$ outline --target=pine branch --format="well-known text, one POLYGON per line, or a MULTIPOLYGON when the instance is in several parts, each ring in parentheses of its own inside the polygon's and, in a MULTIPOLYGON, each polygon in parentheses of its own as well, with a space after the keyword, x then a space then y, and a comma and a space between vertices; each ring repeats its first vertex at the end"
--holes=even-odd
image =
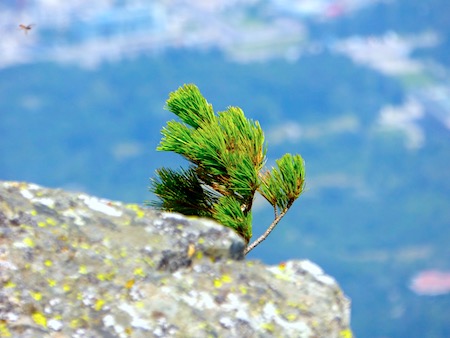
POLYGON ((216 220, 223 225, 231 228, 235 230, 238 234, 242 236, 247 244, 252 236, 251 221, 251 213, 246 213, 242 210, 241 205, 235 198, 227 196, 223 196, 214 207, 215 211, 214 215, 216 220))
POLYGON ((304 162, 300 155, 285 154, 282 158, 276 161, 278 168, 274 168, 270 171, 266 171, 260 174, 261 184, 258 190, 265 199, 274 207, 279 209, 280 211, 291 205, 300 195, 303 192, 305 179, 305 175, 304 162))
POLYGON ((185 123, 194 128, 198 128, 205 123, 214 123, 215 117, 212 106, 206 100, 202 95, 197 87, 193 85, 185 85, 174 92, 170 93, 166 106, 168 110, 175 114, 185 123))
POLYGON ((157 178, 151 180, 151 190, 159 200, 148 204, 158 209, 178 212, 188 215, 195 215, 212 218, 222 224, 235 230, 248 244, 252 236, 252 216, 251 211, 256 190, 274 207, 274 220, 264 234, 246 248, 245 253, 249 252, 266 238, 284 216, 288 210, 303 191, 305 177, 304 162, 300 155, 285 154, 282 158, 276 161, 277 167, 269 171, 263 169, 267 151, 263 132, 258 122, 246 118, 239 107, 230 107, 226 110, 215 114, 212 107, 201 94, 195 85, 185 85, 169 95, 166 108, 179 117, 180 121, 169 121, 162 131, 163 137, 156 150, 165 151, 172 151, 182 156, 192 164, 189 169, 176 171, 164 168, 156 170, 157 178))
POLYGON ((193 215, 207 217, 212 217, 213 211, 213 205, 218 201, 218 196, 206 191, 202 186, 193 168, 186 170, 181 169, 177 172, 167 168, 162 168, 155 171, 158 177, 151 180, 150 190, 159 198, 159 201, 152 201, 147 204, 161 210, 181 213, 187 215, 193 215))

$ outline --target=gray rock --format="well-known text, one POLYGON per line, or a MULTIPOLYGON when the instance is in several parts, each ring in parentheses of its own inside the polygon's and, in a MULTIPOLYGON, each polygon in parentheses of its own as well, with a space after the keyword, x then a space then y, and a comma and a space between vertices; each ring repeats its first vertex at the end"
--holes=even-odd
POLYGON ((81 194, 43 188, 34 184, 11 182, 0 182, 0 329, 0 336, 7 337, 260 337, 324 337, 349 338, 352 334, 349 326, 350 304, 335 281, 311 261, 291 261, 275 266, 268 266, 256 261, 243 260, 244 241, 232 231, 209 220, 153 211, 134 204, 115 202, 81 194))

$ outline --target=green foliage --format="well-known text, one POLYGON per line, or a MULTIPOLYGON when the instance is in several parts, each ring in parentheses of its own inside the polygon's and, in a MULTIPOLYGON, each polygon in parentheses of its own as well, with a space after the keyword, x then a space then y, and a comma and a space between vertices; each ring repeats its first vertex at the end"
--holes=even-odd
POLYGON ((282 158, 276 161, 278 167, 271 171, 263 170, 266 159, 266 146, 263 132, 258 122, 246 118, 239 107, 230 107, 225 111, 215 114, 211 105, 206 100, 195 85, 186 85, 171 93, 167 102, 167 109, 179 117, 182 122, 170 120, 162 131, 163 137, 157 149, 161 151, 172 151, 181 155, 193 164, 189 169, 176 171, 165 168, 156 171, 157 177, 151 180, 151 190, 160 200, 148 203, 161 210, 179 212, 186 215, 194 215, 212 218, 224 225, 233 229, 249 243, 252 236, 251 209, 256 191, 260 192, 273 207, 275 212, 275 220, 263 236, 247 247, 249 251, 266 237, 303 191, 305 175, 304 162, 300 155, 285 154, 282 158))
POLYGON ((303 160, 300 155, 285 154, 282 158, 276 161, 278 168, 273 168, 271 172, 268 171, 262 175, 261 180, 260 192, 273 206, 277 208, 279 212, 289 208, 302 192, 304 187, 305 171, 303 163, 303 160))

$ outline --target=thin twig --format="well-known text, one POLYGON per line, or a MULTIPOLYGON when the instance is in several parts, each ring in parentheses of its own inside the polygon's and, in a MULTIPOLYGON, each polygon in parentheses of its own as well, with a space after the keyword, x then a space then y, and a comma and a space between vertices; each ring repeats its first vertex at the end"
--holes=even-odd
POLYGON ((287 212, 289 208, 290 207, 287 207, 276 217, 272 223, 264 233, 256 240, 251 244, 247 246, 245 250, 244 251, 244 255, 246 255, 253 249, 263 241, 267 238, 267 237, 273 230, 278 223, 284 216, 287 212))

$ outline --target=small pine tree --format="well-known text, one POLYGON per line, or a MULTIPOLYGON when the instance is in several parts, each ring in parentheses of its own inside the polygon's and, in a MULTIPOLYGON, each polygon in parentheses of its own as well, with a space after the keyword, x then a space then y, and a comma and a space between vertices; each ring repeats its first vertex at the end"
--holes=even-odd
POLYGON ((303 191, 305 179, 304 161, 300 155, 285 154, 282 158, 276 161, 277 167, 269 171, 263 168, 266 161, 266 148, 263 132, 258 122, 247 119, 239 107, 230 107, 225 111, 215 114, 212 107, 202 95, 196 85, 188 84, 171 93, 165 107, 180 118, 181 122, 171 120, 162 130, 163 137, 156 150, 163 151, 172 151, 181 155, 191 163, 190 168, 176 170, 161 168, 156 171, 157 177, 152 179, 150 189, 160 200, 147 203, 160 210, 212 218, 223 225, 233 229, 242 236, 247 244, 245 255, 267 237, 303 191), (262 236, 249 245, 252 234, 252 217, 251 210, 254 197, 257 191, 274 207, 274 220, 262 236))

